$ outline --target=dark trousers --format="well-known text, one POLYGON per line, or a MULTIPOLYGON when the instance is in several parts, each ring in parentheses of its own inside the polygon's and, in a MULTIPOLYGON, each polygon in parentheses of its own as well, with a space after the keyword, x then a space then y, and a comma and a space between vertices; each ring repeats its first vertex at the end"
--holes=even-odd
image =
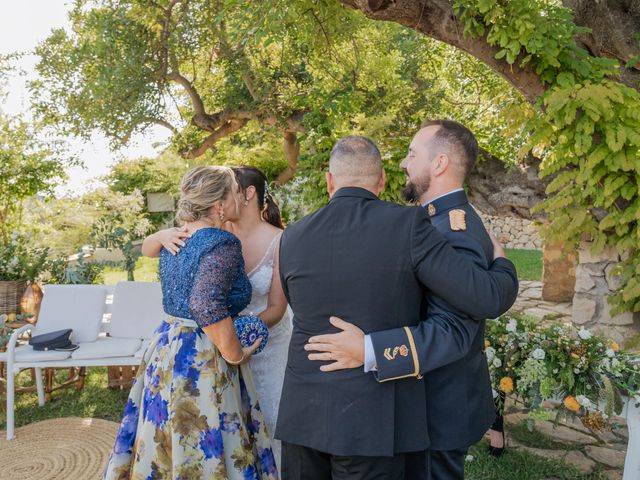
POLYGON ((401 453, 391 457, 341 456, 333 455, 298 445, 282 442, 282 465, 281 480, 403 480, 407 479, 416 480, 428 480, 428 460, 426 452, 401 453))
POLYGON ((464 480, 464 463, 468 448, 460 449, 445 451, 441 451, 429 450, 427 454, 429 460, 430 480, 464 480))

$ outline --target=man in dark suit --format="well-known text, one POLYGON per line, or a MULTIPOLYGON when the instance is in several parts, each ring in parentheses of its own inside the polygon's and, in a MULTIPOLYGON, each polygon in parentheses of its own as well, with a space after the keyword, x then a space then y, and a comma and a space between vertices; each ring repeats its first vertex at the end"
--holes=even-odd
POLYGON ((402 479, 406 474, 416 479, 426 478, 426 471, 419 471, 421 454, 428 446, 425 390, 420 374, 421 368, 411 328, 402 329, 404 337, 383 352, 389 363, 410 364, 413 370, 403 375, 403 379, 381 383, 361 369, 349 369, 327 374, 318 369, 318 365, 309 359, 304 347, 310 337, 338 331, 326 319, 338 313, 365 332, 419 325, 424 286, 460 310, 475 317, 497 316, 511 307, 517 293, 517 278, 514 266, 504 257, 497 258, 487 271, 455 251, 431 224, 428 216, 422 207, 406 207, 381 201, 377 196, 384 186, 385 179, 379 152, 371 141, 362 137, 347 137, 337 143, 331 154, 327 183, 331 198, 328 204, 285 230, 281 240, 279 266, 283 288, 293 311, 293 328, 275 437, 283 440, 282 479, 402 479), (407 465, 416 468, 416 474, 404 472, 407 465))
MULTIPOLYGON (((464 478, 464 461, 468 448, 480 439, 492 423, 495 413, 487 363, 484 354, 484 317, 470 316, 437 293, 427 297, 428 318, 417 326, 410 327, 415 342, 422 373, 425 377, 427 422, 430 441, 429 459, 431 479, 436 480, 454 480, 464 478)), ((493 260, 493 248, 492 241, 476 211, 469 204, 462 186, 477 157, 478 147, 474 136, 467 128, 457 122, 442 120, 426 122, 413 139, 408 155, 401 164, 409 179, 403 195, 407 201, 421 203, 435 228, 439 230, 453 247, 481 267, 487 268, 493 260)), ((309 341, 326 345, 321 350, 310 344, 306 349, 323 351, 340 360, 325 369, 330 370, 365 364, 365 371, 374 370, 379 381, 385 381, 408 374, 413 365, 387 361, 385 350, 406 336, 406 332, 399 328, 371 333, 366 336, 355 327, 334 318, 332 324, 344 329, 344 333, 313 338, 309 341)))

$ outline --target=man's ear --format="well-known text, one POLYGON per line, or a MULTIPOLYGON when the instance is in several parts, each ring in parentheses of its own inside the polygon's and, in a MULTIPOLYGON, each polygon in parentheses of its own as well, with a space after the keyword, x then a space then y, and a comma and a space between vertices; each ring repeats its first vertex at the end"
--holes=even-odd
POLYGON ((328 170, 325 175, 327 188, 327 191, 330 197, 332 196, 335 191, 335 184, 333 176, 328 170))
POLYGON ((383 168, 381 174, 377 187, 377 193, 378 195, 382 192, 384 191, 386 184, 386 173, 384 169, 383 168))
POLYGON ((451 161, 447 154, 441 154, 436 157, 432 163, 432 172, 433 176, 439 176, 445 173, 451 166, 451 161))

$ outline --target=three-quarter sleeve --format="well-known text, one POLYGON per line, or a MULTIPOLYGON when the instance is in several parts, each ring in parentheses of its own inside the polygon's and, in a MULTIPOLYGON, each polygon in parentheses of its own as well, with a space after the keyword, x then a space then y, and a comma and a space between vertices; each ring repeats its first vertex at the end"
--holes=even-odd
POLYGON ((230 291, 242 265, 242 254, 239 242, 226 242, 215 246, 212 250, 201 257, 194 281, 189 300, 189 306, 192 317, 200 327, 208 326, 230 316, 228 297, 230 291))

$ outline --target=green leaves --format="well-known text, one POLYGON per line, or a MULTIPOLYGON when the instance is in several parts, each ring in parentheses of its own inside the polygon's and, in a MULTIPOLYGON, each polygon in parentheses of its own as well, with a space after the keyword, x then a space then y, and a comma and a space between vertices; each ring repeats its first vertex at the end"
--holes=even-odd
POLYGON ((573 242, 589 237, 599 251, 609 245, 628 255, 623 263, 627 274, 622 276, 622 289, 611 299, 620 311, 639 311, 640 275, 628 267, 635 265, 640 237, 640 194, 638 173, 640 166, 640 114, 640 96, 638 92, 621 84, 607 80, 570 85, 571 76, 558 76, 558 85, 549 89, 542 99, 545 109, 540 116, 533 117, 528 126, 529 131, 535 132, 532 136, 532 145, 544 150, 542 174, 560 173, 548 184, 547 193, 551 196, 536 208, 548 212, 551 223, 546 230, 550 238, 573 242), (599 221, 586 212, 594 211, 598 209, 599 221))

